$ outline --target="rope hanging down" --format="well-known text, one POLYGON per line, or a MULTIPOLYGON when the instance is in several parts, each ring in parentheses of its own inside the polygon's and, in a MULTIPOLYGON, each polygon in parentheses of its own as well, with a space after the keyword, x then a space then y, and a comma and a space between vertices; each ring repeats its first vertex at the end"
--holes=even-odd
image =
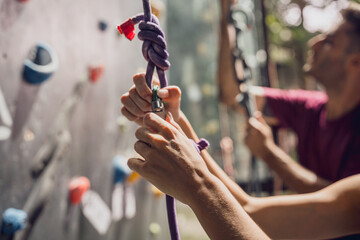
MULTIPOLYGON (((143 41, 142 50, 143 56, 148 62, 145 78, 148 86, 153 92, 153 97, 152 106, 153 112, 159 112, 163 111, 163 105, 160 98, 158 98, 157 93, 158 88, 156 86, 152 89, 152 78, 155 67, 160 81, 160 87, 162 88, 168 85, 165 73, 165 71, 169 69, 170 65, 169 61, 167 59, 169 55, 166 49, 165 35, 159 26, 159 21, 156 16, 151 13, 150 4, 150 0, 143 0, 144 14, 139 14, 123 23, 118 28, 119 32, 124 35, 131 41, 135 35, 134 30, 135 30, 134 26, 139 23, 140 32, 138 34, 138 38, 143 41)), ((168 220, 171 238, 173 240, 180 240, 176 217, 175 201, 173 197, 166 195, 166 200, 168 220)), ((204 139, 200 139, 198 143, 194 142, 194 146, 197 150, 199 152, 208 147, 209 143, 204 139)))
MULTIPOLYGON (((149 0, 143 0, 143 4, 144 14, 139 14, 128 20, 119 26, 118 29, 120 33, 125 35, 131 41, 135 35, 134 30, 135 30, 134 26, 139 23, 140 32, 138 34, 138 38, 143 41, 142 52, 144 57, 148 63, 146 73, 146 82, 149 88, 152 89, 152 78, 155 67, 160 81, 160 87, 162 88, 168 85, 165 72, 171 66, 167 59, 169 55, 166 49, 165 35, 159 26, 159 21, 156 16, 151 13, 150 2, 149 0)), ((173 197, 166 195, 166 200, 168 220, 171 238, 172 240, 176 240, 180 239, 177 223, 176 216, 175 201, 173 197)))

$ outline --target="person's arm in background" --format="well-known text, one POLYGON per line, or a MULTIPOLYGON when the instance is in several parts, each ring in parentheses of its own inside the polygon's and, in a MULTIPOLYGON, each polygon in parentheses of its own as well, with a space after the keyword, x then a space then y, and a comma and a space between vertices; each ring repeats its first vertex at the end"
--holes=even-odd
POLYGON ((313 172, 305 168, 295 161, 279 147, 274 142, 271 130, 262 116, 260 112, 257 112, 255 117, 249 119, 248 123, 247 134, 245 138, 245 143, 253 154, 264 161, 284 182, 289 188, 299 193, 305 193, 317 191, 331 184, 331 182, 319 177, 313 172))
POLYGON ((219 94, 219 98, 220 102, 230 106, 235 106, 238 104, 235 100, 236 96, 240 93, 238 85, 235 80, 235 75, 233 67, 232 52, 233 47, 234 49, 235 43, 236 35, 234 27, 229 23, 229 18, 230 6, 236 4, 237 0, 220 0, 220 6, 221 10, 219 36, 218 69, 217 75, 219 94))
MULTIPOLYGON (((299 193, 312 192, 320 189, 330 184, 330 182, 317 176, 316 174, 300 165, 272 141, 268 137, 267 141, 272 143, 265 146, 268 147, 259 152, 259 147, 256 147, 257 141, 249 141, 248 146, 254 155, 259 157, 267 163, 268 165, 284 182, 288 186, 293 190, 299 193)), ((237 1, 231 0, 220 0, 221 14, 220 24, 219 47, 218 74, 219 98, 222 103, 239 109, 241 105, 236 102, 236 97, 240 92, 239 87, 235 80, 232 57, 232 50, 234 46, 236 37, 234 27, 229 22, 229 7, 237 1)), ((265 109, 269 109, 266 98, 264 94, 264 90, 260 87, 253 86, 248 90, 255 98, 257 109, 263 113, 265 109)), ((270 114, 263 114, 265 121, 272 126, 277 125, 278 119, 270 114)))
POLYGON ((283 196, 278 196, 263 198, 250 198, 248 202, 244 207, 246 211, 259 226, 273 239, 328 239, 346 235, 360 233, 360 208, 359 204, 360 198, 360 174, 339 181, 319 191, 313 193, 283 196))

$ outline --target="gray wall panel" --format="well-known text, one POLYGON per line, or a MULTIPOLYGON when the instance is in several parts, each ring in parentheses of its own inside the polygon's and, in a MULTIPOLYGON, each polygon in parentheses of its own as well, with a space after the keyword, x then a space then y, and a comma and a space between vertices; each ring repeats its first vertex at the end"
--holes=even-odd
MULTIPOLYGON (((67 199, 67 186, 71 177, 84 175, 91 180, 91 189, 97 192, 110 207, 112 172, 112 159, 115 153, 123 152, 132 147, 135 140, 133 133, 137 126, 129 123, 127 131, 118 136, 116 120, 120 113, 120 96, 127 91, 132 84, 132 76, 139 68, 145 68, 146 63, 141 54, 141 42, 135 39, 131 42, 117 34, 116 25, 128 18, 142 11, 142 1, 109 0, 105 1, 97 0, 30 0, 24 4, 14 0, 0 0, 0 87, 5 97, 8 108, 13 116, 19 103, 19 91, 31 92, 30 88, 22 82, 22 74, 23 62, 34 45, 39 42, 48 43, 56 52, 59 59, 59 67, 53 76, 39 87, 28 121, 24 128, 34 133, 34 139, 30 141, 19 140, 13 141, 9 139, 0 143, 0 214, 9 207, 22 208, 32 188, 34 182, 30 176, 29 169, 37 151, 47 139, 47 135, 63 103, 71 93, 76 82, 86 77, 88 65, 102 63, 105 67, 104 74, 98 83, 88 85, 83 97, 77 106, 70 122, 71 144, 56 174, 55 188, 44 211, 33 230, 31 239, 149 239, 148 226, 153 220, 151 214, 153 197, 145 181, 141 181, 136 187, 138 213, 134 219, 113 224, 105 236, 100 236, 80 213, 77 208, 72 220, 71 232, 65 237, 61 226, 65 218, 67 199), (104 33, 98 29, 98 20, 105 20, 109 26, 104 33), (115 146, 117 138, 120 146, 115 146)), ((158 219, 162 226, 162 235, 157 239, 168 239, 164 201, 160 198, 158 219)))

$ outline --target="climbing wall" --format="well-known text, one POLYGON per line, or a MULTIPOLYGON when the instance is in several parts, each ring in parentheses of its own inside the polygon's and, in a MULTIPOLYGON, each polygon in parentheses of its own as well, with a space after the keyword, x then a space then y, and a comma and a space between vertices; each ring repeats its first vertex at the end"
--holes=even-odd
MULTIPOLYGON (((116 154, 125 158, 134 156, 133 147, 135 125, 120 117, 120 96, 127 91, 132 84, 132 75, 147 65, 141 54, 141 43, 137 38, 130 42, 117 33, 116 26, 123 21, 142 11, 142 1, 109 0, 105 1, 97 0, 30 0, 26 1, 10 0, 0 0, 0 105, 0 214, 10 208, 23 209, 31 209, 34 221, 32 225, 27 224, 24 231, 17 231, 14 239, 169 239, 163 196, 155 194, 150 185, 141 179, 137 182, 127 183, 127 188, 119 187, 117 197, 122 199, 124 191, 129 192, 133 191, 136 203, 136 213, 124 214, 115 220, 106 213, 112 214, 112 195, 115 189, 113 159, 116 154), (44 83, 30 84, 23 79, 24 60, 29 58, 30 49, 40 44, 50 47, 57 56, 58 66, 53 69, 53 73, 44 83), (72 179, 83 175, 89 180, 91 195, 86 195, 88 201, 71 205, 69 201, 69 184, 72 179), (37 167, 43 170, 38 176, 30 174, 37 167), (4 100, 1 105, 1 94, 4 100)), ((130 204, 130 199, 122 201, 120 208, 126 211, 130 204)))

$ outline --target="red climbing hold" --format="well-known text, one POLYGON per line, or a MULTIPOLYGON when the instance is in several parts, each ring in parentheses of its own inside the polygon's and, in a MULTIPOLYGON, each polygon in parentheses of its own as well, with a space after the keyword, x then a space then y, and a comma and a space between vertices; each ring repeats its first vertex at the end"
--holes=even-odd
POLYGON ((99 78, 103 75, 104 69, 105 67, 103 65, 99 65, 97 66, 90 66, 89 69, 89 78, 93 83, 97 82, 99 78))
POLYGON ((77 204, 81 201, 83 195, 90 187, 90 182, 88 178, 84 177, 77 177, 79 178, 72 179, 70 183, 69 184, 69 199, 71 203, 72 204, 76 205, 77 204))
POLYGON ((124 34, 129 40, 131 40, 133 39, 135 35, 134 30, 135 30, 134 26, 135 24, 130 17, 128 20, 123 23, 119 26, 117 27, 120 34, 124 34))

